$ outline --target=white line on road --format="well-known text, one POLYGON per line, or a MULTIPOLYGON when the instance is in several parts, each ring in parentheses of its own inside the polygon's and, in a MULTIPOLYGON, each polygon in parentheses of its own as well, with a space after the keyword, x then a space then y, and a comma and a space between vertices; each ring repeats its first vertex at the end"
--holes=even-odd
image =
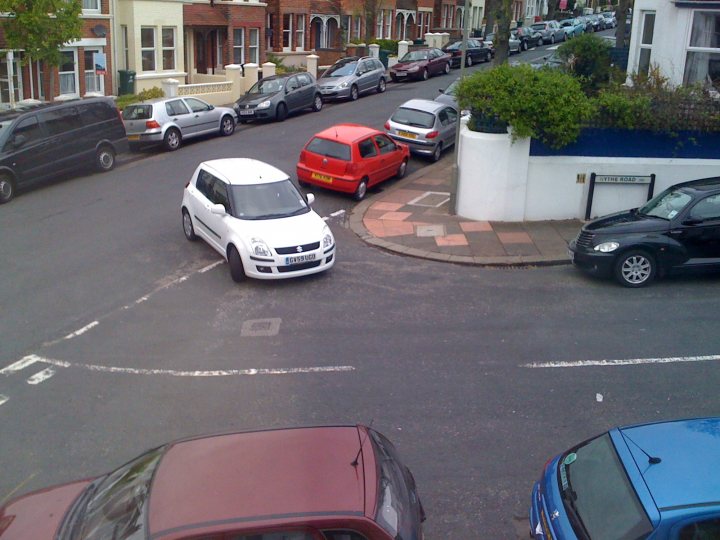
POLYGON ((64 337, 63 339, 67 340, 81 335, 99 324, 99 322, 98 321, 94 321, 76 331, 69 334, 64 337))
POLYGON ((337 217, 342 215, 345 214, 345 210, 344 209, 340 209, 342 210, 339 210, 330 214, 330 217, 337 217))
POLYGON ((209 265, 198 270, 198 273, 205 273, 214 268, 224 263, 225 261, 226 260, 222 259, 218 261, 209 265))
POLYGON ((33 375, 27 379, 27 383, 32 385, 36 385, 48 379, 54 375, 56 371, 54 368, 47 368, 33 375))
POLYGON ((8 397, 0 394, 0 406, 7 402, 9 399, 8 397))
POLYGON ((21 370, 35 363, 43 360, 42 358, 36 355, 28 355, 13 363, 0 370, 0 374, 5 375, 9 375, 16 372, 21 370))
POLYGON ((534 363, 524 364, 520 367, 531 368, 568 368, 598 366, 604 367, 609 366, 644 365, 645 364, 659 364, 682 363, 696 362, 715 361, 720 360, 720 355, 710 355, 706 356, 669 357, 663 358, 647 358, 608 360, 607 359, 601 360, 559 362, 534 363))

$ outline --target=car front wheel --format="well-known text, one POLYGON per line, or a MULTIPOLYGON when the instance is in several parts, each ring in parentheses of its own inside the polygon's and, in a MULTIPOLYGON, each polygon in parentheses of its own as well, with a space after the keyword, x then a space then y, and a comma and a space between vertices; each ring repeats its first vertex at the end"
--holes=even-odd
POLYGON ((471 67, 473 63, 473 60, 471 55, 466 53, 466 65, 467 67, 471 67))
POLYGON ((234 282, 239 283, 245 280, 247 274, 245 274, 241 257, 235 246, 231 245, 228 249, 228 261, 230 269, 231 278, 232 278, 234 282))
POLYGON ((357 100, 359 96, 358 89, 356 85, 353 85, 350 90, 350 99, 351 101, 355 101, 357 100))
POLYGON ((276 121, 280 121, 278 122, 284 121, 287 116, 287 106, 283 103, 281 103, 277 105, 276 114, 276 121))
POLYGON ((442 153, 442 142, 438 143, 433 152, 431 156, 432 161, 435 162, 439 161, 440 158, 442 153))
POLYGON ((553 44, 555 43, 555 38, 553 33, 550 38, 550 43, 553 44))
POLYGON ((13 179, 10 174, 4 173, 0 175, 0 204, 6 203, 13 199, 15 194, 15 184, 13 179))
POLYGON ((621 255, 617 260, 615 264, 614 271, 616 279, 624 286, 634 288, 645 286, 652 281, 656 273, 656 264, 654 258, 646 252, 641 250, 631 250, 621 255))

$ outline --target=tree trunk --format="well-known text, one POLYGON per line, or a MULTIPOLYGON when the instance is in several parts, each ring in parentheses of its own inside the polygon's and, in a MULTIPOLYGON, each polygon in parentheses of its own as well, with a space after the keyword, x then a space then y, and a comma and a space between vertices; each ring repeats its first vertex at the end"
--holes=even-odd
POLYGON ((45 93, 45 101, 52 102, 55 95, 55 66, 50 65, 46 63, 45 65, 50 72, 49 75, 50 75, 49 82, 49 87, 45 93))
POLYGON ((616 12, 617 25, 615 34, 616 38, 616 47, 623 48, 626 46, 626 20, 629 1, 627 0, 619 0, 618 9, 616 12))
POLYGON ((496 54, 493 65, 501 65, 507 61, 509 53, 510 22, 512 15, 512 0, 499 0, 496 5, 497 9, 495 15, 497 19, 498 25, 495 42, 496 48, 496 54))
MULTIPOLYGON (((546 16, 542 17, 544 21, 545 20, 554 20, 558 2, 557 0, 548 0, 548 12, 546 16)), ((568 0, 571 1, 573 0, 568 0)))
POLYGON ((492 33, 495 23, 495 15, 496 7, 500 0, 486 0, 486 22, 485 27, 483 30, 483 37, 489 33, 492 33))

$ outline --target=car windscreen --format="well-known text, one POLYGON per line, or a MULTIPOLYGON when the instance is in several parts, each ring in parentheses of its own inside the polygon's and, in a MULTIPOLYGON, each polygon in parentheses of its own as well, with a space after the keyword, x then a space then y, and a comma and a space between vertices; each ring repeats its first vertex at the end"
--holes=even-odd
POLYGON ((560 21, 560 25, 564 27, 570 26, 574 26, 575 24, 573 20, 567 19, 568 20, 564 20, 560 21))
POLYGON ((348 62, 335 64, 328 69, 321 77, 343 77, 354 74, 357 65, 357 61, 348 62))
POLYGON ((278 182, 244 185, 230 185, 230 194, 233 204, 233 213, 235 217, 245 220, 259 220, 283 218, 308 213, 310 209, 303 197, 290 180, 286 179, 278 182))
POLYGON ((144 454, 90 485, 84 494, 85 500, 84 508, 76 514, 77 518, 72 526, 67 530, 69 538, 82 540, 129 539, 144 538, 150 487, 154 472, 166 447, 160 447, 144 454))
POLYGON ((318 137, 314 137, 307 146, 306 150, 313 153, 345 161, 350 161, 351 157, 351 149, 349 144, 318 137))
POLYGON ((428 59, 428 51, 410 51, 403 56, 398 62, 412 62, 424 60, 428 59))
POLYGON ((655 197, 637 210, 640 215, 649 216, 669 220, 673 218, 692 201, 692 196, 679 189, 669 188, 655 197))
POLYGON ((559 461, 557 478, 563 502, 569 518, 575 530, 594 540, 616 540, 620 538, 645 538, 653 529, 642 504, 639 500, 613 445, 610 435, 605 434, 585 442, 563 455, 559 461))
POLYGON ((410 108, 399 107, 391 117, 391 121, 401 124, 417 127, 429 129, 433 127, 435 122, 435 116, 431 113, 410 108))
POLYGON ((274 94, 278 92, 283 89, 283 84, 282 80, 276 79, 271 79, 267 80, 261 80, 257 82, 252 86, 248 92, 250 94, 274 94))
MULTIPOLYGON (((445 47, 446 50, 456 50, 461 49, 462 45, 462 42, 458 41, 459 42, 454 42, 450 44, 445 47)), ((470 47, 470 45, 468 42, 467 46, 470 47)))
POLYGON ((128 120, 144 120, 151 119, 153 110, 152 105, 148 104, 135 104, 133 105, 129 105, 124 108, 122 114, 123 119, 128 120))
POLYGON ((533 30, 540 31, 545 29, 545 24, 534 24, 530 26, 533 30))

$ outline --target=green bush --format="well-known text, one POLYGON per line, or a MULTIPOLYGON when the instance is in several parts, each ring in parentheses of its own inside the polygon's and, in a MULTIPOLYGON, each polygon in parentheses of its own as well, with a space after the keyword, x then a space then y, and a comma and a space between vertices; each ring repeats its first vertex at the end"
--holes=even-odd
POLYGON ((600 92, 596 100, 598 120, 603 124, 613 127, 624 129, 632 129, 639 125, 647 124, 651 120, 652 112, 652 99, 646 95, 634 95, 627 93, 605 90, 600 92))
POLYGON ((120 111, 121 110, 128 105, 131 104, 157 98, 161 98, 165 96, 164 91, 158 87, 152 87, 154 88, 146 89, 137 94, 128 94, 119 96, 116 100, 116 105, 120 111))
POLYGON ((393 54, 397 55, 398 51, 398 41, 387 39, 372 39, 371 42, 379 45, 381 50, 385 50, 389 51, 393 54))
POLYGON ((504 64, 493 69, 480 71, 462 79, 456 90, 459 107, 472 110, 472 118, 468 125, 469 129, 480 130, 484 119, 495 119, 512 126, 512 140, 523 137, 531 137, 541 140, 552 147, 559 148, 576 141, 583 123, 594 115, 594 103, 583 93, 580 83, 573 77, 559 70, 549 69, 534 69, 527 64, 511 66, 504 64))
POLYGON ((305 70, 297 66, 288 66, 284 65, 284 58, 279 56, 274 55, 271 53, 266 54, 266 61, 269 62, 274 63, 276 67, 276 74, 279 75, 287 73, 295 73, 300 72, 305 70))
POLYGON ((567 71, 579 79, 584 91, 590 95, 596 94, 600 88, 609 82, 611 71, 611 60, 610 51, 612 46, 608 41, 591 34, 584 34, 562 44, 558 49, 558 54, 565 63, 567 71))

